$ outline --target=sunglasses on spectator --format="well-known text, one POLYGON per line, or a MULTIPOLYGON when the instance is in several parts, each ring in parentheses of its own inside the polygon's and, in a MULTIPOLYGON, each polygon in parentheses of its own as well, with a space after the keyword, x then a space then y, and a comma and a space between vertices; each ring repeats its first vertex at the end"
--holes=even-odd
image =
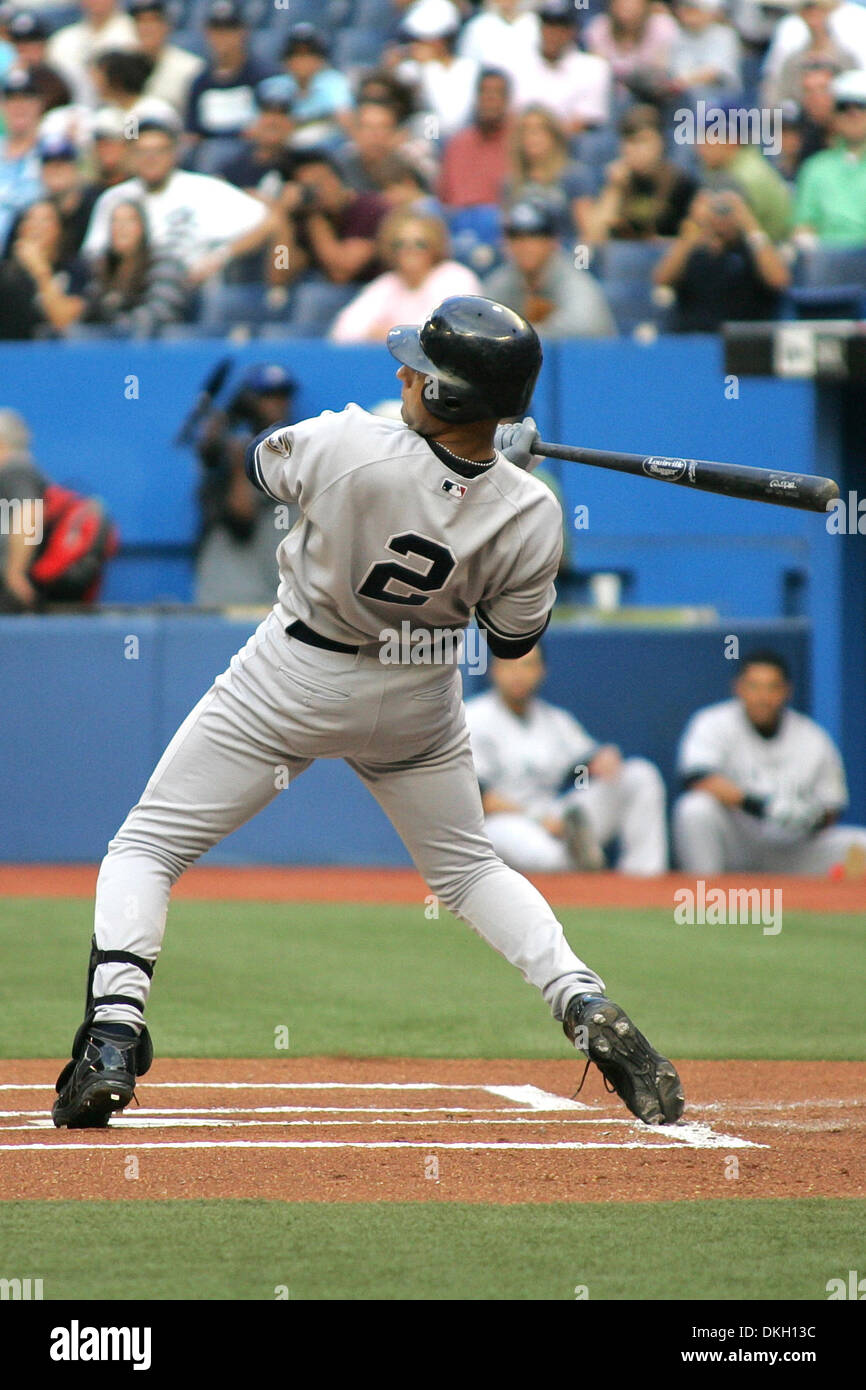
POLYGON ((866 101, 858 101, 844 100, 836 103, 836 111, 842 113, 847 113, 853 111, 866 111, 866 101))
POLYGON ((425 250, 430 250, 431 246, 430 242, 426 240, 418 238, 397 238, 391 243, 394 250, 410 249, 425 250))

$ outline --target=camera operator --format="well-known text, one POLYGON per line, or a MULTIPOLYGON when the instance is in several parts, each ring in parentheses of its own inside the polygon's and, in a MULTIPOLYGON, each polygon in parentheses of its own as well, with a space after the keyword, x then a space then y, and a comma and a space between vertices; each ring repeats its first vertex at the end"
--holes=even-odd
POLYGON ((790 282, 790 270, 742 196, 733 190, 710 193, 703 189, 696 195, 674 243, 652 273, 655 285, 673 287, 676 297, 671 332, 715 332, 723 321, 759 320, 774 317, 779 294, 790 282))
POLYGON ((249 441, 266 428, 294 419, 291 413, 296 384, 283 368, 276 364, 258 364, 248 369, 225 409, 213 408, 201 427, 195 447, 204 470, 199 495, 202 524, 196 563, 196 603, 209 606, 246 605, 271 605, 277 577, 276 549, 298 516, 297 507, 278 506, 249 482, 244 469, 244 454, 249 441))
POLYGON ((286 184, 280 201, 282 207, 292 220, 295 241, 288 258, 296 273, 305 270, 316 272, 332 284, 349 285, 366 283, 381 271, 377 256, 377 236, 379 225, 388 209, 386 201, 377 193, 357 193, 348 184, 334 158, 324 150, 308 150, 295 154, 293 179, 286 184))

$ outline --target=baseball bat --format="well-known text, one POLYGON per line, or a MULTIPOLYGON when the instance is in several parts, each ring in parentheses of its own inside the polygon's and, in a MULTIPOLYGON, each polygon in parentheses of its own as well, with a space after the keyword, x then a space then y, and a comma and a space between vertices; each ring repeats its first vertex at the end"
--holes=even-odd
POLYGON ((205 380, 194 405, 188 414, 175 437, 174 443, 179 446, 191 443, 195 436, 196 427, 209 410, 214 399, 221 389, 233 365, 233 357, 227 356, 218 361, 205 380))
POLYGON ((545 442, 537 438, 531 449, 535 454, 599 467, 731 497, 820 512, 824 512, 831 501, 839 496, 838 484, 830 478, 720 462, 654 455, 650 456, 589 449, 545 442))

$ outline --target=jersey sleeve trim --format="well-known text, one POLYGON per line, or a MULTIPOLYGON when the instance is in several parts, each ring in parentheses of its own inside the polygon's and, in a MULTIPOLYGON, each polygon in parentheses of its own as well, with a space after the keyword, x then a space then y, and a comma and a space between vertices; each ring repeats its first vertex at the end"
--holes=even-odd
POLYGON ((542 625, 531 633, 518 636, 503 634, 490 624, 480 607, 476 606, 476 618, 480 625, 485 629, 489 648, 494 657, 502 659, 516 659, 525 655, 537 644, 550 622, 551 612, 548 612, 542 625))
POLYGON ((264 477, 258 452, 260 446, 275 430, 275 426, 269 426, 258 435, 247 447, 245 455, 245 470, 251 482, 260 490, 277 502, 283 500, 268 487, 264 477))

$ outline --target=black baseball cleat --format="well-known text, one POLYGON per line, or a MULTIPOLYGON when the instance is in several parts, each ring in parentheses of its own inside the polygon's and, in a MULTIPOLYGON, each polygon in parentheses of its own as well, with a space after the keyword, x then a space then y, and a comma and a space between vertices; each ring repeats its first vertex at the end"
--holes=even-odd
POLYGON ((64 1068, 56 1082, 57 1098, 51 1111, 55 1127, 83 1128, 107 1126, 112 1114, 122 1110, 133 1100, 137 1075, 147 1070, 152 1056, 147 1030, 138 1038, 113 1035, 95 1025, 79 1031, 73 1046, 73 1058, 64 1068))
POLYGON ((563 1027, 567 1037, 597 1065, 609 1087, 617 1093, 631 1112, 648 1125, 672 1124, 681 1118, 684 1108, 684 1095, 681 1081, 673 1064, 654 1050, 621 1007, 603 996, 585 995, 573 998, 567 1007, 563 1027))

